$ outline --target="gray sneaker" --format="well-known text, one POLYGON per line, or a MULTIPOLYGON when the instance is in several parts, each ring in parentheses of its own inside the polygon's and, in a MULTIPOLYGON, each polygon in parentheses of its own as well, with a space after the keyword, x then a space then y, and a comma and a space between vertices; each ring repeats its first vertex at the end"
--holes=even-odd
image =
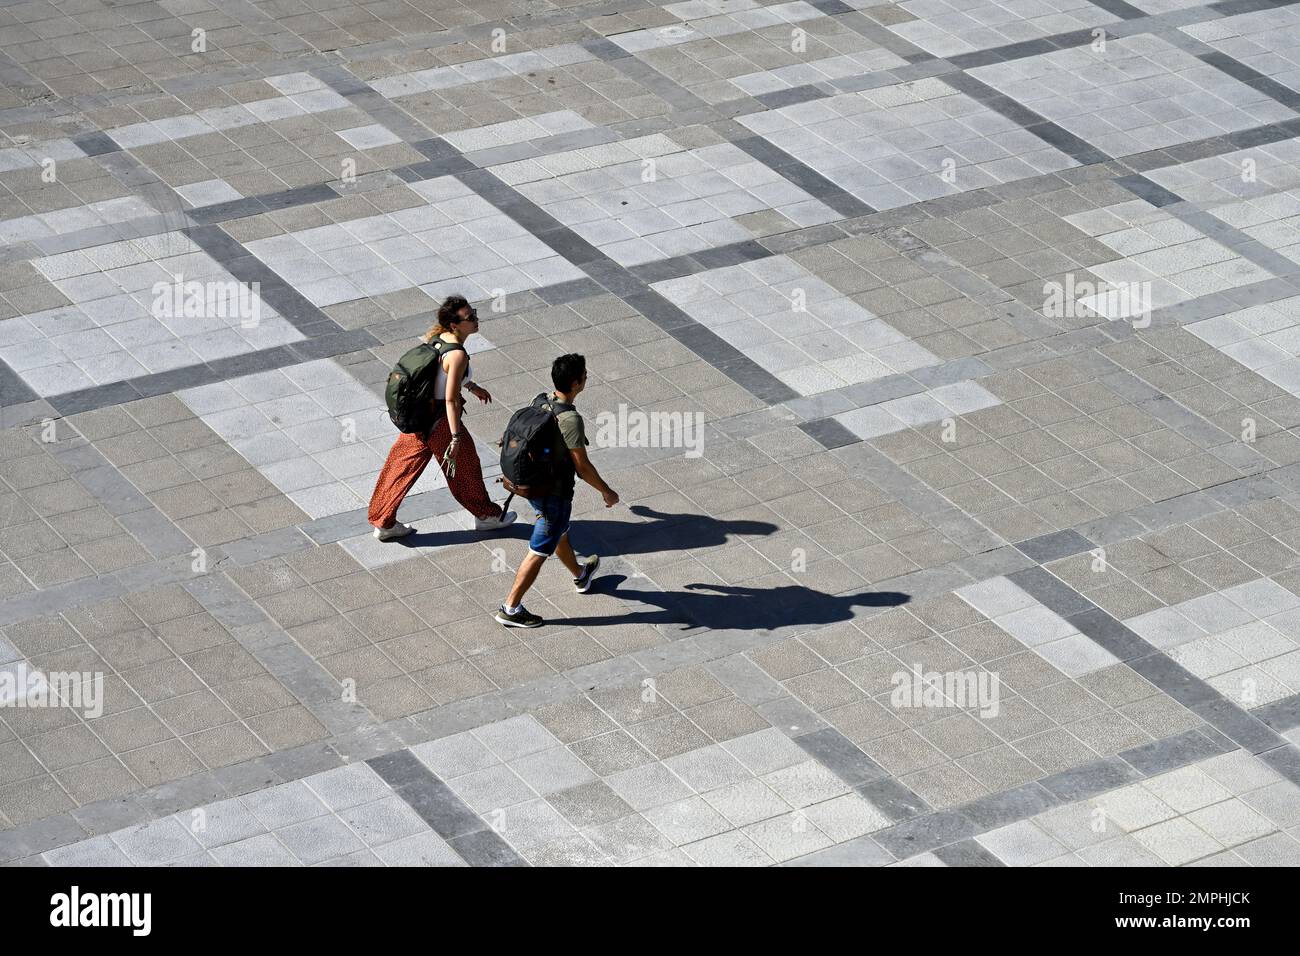
POLYGON ((543 618, 529 612, 521 605, 518 610, 513 614, 508 613, 504 606, 500 607, 495 614, 495 620, 504 625, 510 627, 534 628, 544 624, 543 618))
POLYGON ((588 555, 581 564, 581 574, 574 579, 575 590, 579 593, 586 593, 590 589, 595 572, 599 566, 600 560, 599 555, 588 555))

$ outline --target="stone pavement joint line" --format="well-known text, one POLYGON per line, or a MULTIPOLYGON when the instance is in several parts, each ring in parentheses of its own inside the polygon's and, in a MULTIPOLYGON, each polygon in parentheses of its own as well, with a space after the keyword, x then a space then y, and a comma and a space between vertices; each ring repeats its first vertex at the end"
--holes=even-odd
MULTIPOLYGON (((1300 865, 1300 17, 1290 0, 1051 0, 1029 7, 860 0, 613 0, 599 3, 380 8, 294 19, 238 2, 204 53, 136 50, 138 10, 0 5, 0 548, 0 861, 6 865, 829 866, 1300 865), (547 570, 526 600, 548 623, 535 631, 504 630, 491 617, 526 546, 530 509, 507 531, 481 534, 431 468, 401 509, 419 532, 397 544, 373 539, 365 507, 393 433, 381 397, 390 367, 454 291, 477 303, 483 325, 469 344, 476 378, 496 399, 465 411, 494 498, 496 434, 513 410, 547 387, 554 354, 584 352, 592 370, 581 400, 594 461, 623 500, 607 510, 583 487, 575 499, 575 546, 604 560, 588 594, 547 570), (189 313, 159 298, 179 277, 236 297, 189 313), (57 707, 17 706, 13 688, 57 688, 57 707), (84 696, 88 674, 103 680, 102 709, 84 696)), ((188 15, 157 10, 150 36, 188 34, 188 15)))
MULTIPOLYGON (((694 352, 764 401, 774 404, 791 396, 790 390, 775 380, 762 368, 705 330, 693 324, 678 310, 617 264, 488 171, 470 168, 455 170, 454 175, 478 194, 535 235, 545 235, 547 244, 611 292, 632 304, 649 319, 672 333, 694 352)), ((427 139, 417 125, 400 112, 393 117, 387 108, 377 113, 369 103, 374 97, 358 82, 346 95, 378 120, 396 120, 396 133, 416 136, 424 154, 436 153, 439 160, 460 155, 445 140, 427 139)))

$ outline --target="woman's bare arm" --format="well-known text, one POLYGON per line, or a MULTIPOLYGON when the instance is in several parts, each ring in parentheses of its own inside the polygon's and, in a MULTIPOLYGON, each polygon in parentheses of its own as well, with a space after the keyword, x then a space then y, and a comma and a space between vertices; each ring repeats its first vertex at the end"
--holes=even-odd
POLYGON ((461 391, 463 378, 468 365, 468 357, 464 351, 457 351, 443 358, 445 372, 447 376, 445 397, 445 408, 451 435, 459 434, 461 414, 461 391))

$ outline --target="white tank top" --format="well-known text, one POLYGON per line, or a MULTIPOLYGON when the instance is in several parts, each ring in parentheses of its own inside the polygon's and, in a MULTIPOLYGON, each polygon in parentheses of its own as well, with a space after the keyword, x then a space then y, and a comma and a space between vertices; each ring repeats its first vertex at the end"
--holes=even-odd
MULTIPOLYGON (((442 400, 446 398, 447 375, 442 361, 440 361, 437 370, 434 388, 434 395, 436 400, 442 400)), ((462 380, 462 385, 467 382, 472 380, 471 367, 471 363, 467 361, 466 370, 462 380)), ((469 357, 468 352, 466 352, 467 360, 469 357)))

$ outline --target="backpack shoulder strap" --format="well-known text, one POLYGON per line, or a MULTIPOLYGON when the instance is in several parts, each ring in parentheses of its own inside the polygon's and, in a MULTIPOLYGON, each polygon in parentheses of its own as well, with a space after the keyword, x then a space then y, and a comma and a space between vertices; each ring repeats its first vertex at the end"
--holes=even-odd
POLYGON ((438 338, 427 344, 436 351, 440 360, 448 355, 458 351, 466 351, 463 344, 455 342, 448 342, 440 338, 438 338))
POLYGON ((551 395, 546 393, 540 393, 533 402, 534 405, 545 409, 550 412, 553 416, 557 416, 565 412, 574 410, 574 406, 570 403, 560 402, 551 395))

